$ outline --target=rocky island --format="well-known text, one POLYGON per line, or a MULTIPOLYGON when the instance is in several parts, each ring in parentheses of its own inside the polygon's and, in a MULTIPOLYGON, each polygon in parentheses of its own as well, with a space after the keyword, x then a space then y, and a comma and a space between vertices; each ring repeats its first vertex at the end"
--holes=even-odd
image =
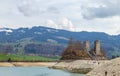
POLYGON ((90 46, 89 41, 82 42, 84 43, 82 45, 81 43, 77 41, 78 42, 75 42, 71 39, 68 46, 64 52, 63 52, 62 56, 61 61, 57 63, 53 66, 51 67, 54 68, 59 69, 63 69, 71 72, 80 73, 87 74, 87 76, 120 76, 120 58, 112 59, 113 60, 108 60, 106 56, 105 55, 104 51, 102 49, 101 51, 100 42, 101 41, 97 40, 94 42, 94 49, 92 50, 90 50, 90 46))
POLYGON ((84 41, 82 45, 79 41, 75 41, 71 38, 69 42, 69 44, 67 48, 65 50, 62 55, 61 61, 57 63, 53 66, 51 67, 54 68, 67 70, 71 72, 83 73, 85 74, 89 72, 96 67, 100 66, 105 63, 110 62, 106 59, 108 58, 106 57, 104 52, 101 48, 99 39, 98 41, 97 39, 94 43, 94 49, 92 49, 91 50, 89 41, 84 41))

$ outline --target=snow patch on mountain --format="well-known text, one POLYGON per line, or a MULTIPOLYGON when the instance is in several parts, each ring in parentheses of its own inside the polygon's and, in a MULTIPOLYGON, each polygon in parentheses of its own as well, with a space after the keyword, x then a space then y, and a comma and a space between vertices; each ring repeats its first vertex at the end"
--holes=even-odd
POLYGON ((65 37, 61 36, 57 36, 56 38, 64 40, 67 40, 68 42, 69 39, 65 37))
POLYGON ((42 35, 42 33, 40 32, 34 32, 34 34, 42 35))
POLYGON ((9 33, 14 32, 10 29, 4 28, 0 28, 0 32, 11 32, 9 33))
POLYGON ((26 32, 23 30, 19 30, 19 32, 24 33, 26 32))
POLYGON ((50 29, 46 29, 49 33, 53 33, 58 32, 58 30, 50 29))
POLYGON ((52 39, 47 39, 48 42, 53 43, 57 43, 57 41, 52 39))

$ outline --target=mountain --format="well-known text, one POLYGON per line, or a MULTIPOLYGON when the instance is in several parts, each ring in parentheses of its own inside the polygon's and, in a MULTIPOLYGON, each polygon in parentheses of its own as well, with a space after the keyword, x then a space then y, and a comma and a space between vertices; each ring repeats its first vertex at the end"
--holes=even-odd
MULTIPOLYGON (((102 47, 105 51, 108 56, 116 55, 120 55, 120 35, 110 35, 103 32, 89 32, 85 31, 79 32, 74 32, 63 30, 62 30, 51 28, 39 26, 38 27, 26 28, 10 29, 12 28, 1 28, 0 31, 0 50, 6 49, 2 47, 8 46, 8 44, 13 45, 13 46, 9 48, 14 50, 11 52, 16 52, 15 47, 16 49, 16 46, 20 47, 20 45, 24 46, 24 48, 20 49, 16 51, 18 51, 21 49, 21 50, 24 50, 25 52, 24 53, 28 53, 29 53, 30 47, 26 47, 27 45, 32 46, 29 44, 31 44, 36 48, 40 47, 40 45, 38 47, 38 44, 43 44, 45 45, 41 47, 45 47, 47 43, 47 46, 51 45, 53 49, 53 45, 54 45, 54 49, 55 51, 53 52, 57 52, 58 49, 59 49, 59 53, 62 53, 63 49, 64 49, 68 42, 70 37, 71 37, 76 40, 80 40, 82 42, 86 40, 89 40, 91 44, 92 49, 93 47, 93 43, 94 45, 93 41, 96 40, 100 40, 101 42, 102 47), (62 47, 56 49, 55 47, 62 47), (26 51, 26 49, 28 51, 26 52, 26 51), (27 49, 29 48, 29 50, 27 49)), ((30 51, 35 51, 36 50, 31 48, 32 50, 30 51)), ((41 50, 41 48, 38 49, 41 50)), ((43 52, 38 52, 41 53, 43 52)), ((22 51, 22 53, 24 52, 22 51)), ((33 53, 35 52, 31 52, 33 53)), ((47 53, 47 50, 46 51, 47 53)), ((49 51, 50 53, 50 50, 49 51)))

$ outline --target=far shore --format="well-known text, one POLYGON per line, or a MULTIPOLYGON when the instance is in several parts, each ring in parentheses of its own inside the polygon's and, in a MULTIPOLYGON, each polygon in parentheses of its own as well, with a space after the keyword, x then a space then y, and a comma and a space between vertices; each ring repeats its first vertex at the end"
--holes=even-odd
POLYGON ((36 66, 43 66, 50 67, 56 64, 58 62, 0 62, 0 67, 11 67, 15 66, 16 67, 23 67, 36 66))

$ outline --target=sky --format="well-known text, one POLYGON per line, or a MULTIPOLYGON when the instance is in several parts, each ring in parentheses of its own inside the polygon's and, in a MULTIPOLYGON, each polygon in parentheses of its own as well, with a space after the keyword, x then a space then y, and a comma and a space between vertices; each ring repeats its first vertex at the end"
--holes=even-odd
POLYGON ((114 35, 120 34, 120 0, 0 0, 0 28, 6 27, 9 28, 29 27, 38 26, 43 26, 50 27, 58 29, 62 29, 72 31, 89 31, 104 32, 109 34, 114 35))

